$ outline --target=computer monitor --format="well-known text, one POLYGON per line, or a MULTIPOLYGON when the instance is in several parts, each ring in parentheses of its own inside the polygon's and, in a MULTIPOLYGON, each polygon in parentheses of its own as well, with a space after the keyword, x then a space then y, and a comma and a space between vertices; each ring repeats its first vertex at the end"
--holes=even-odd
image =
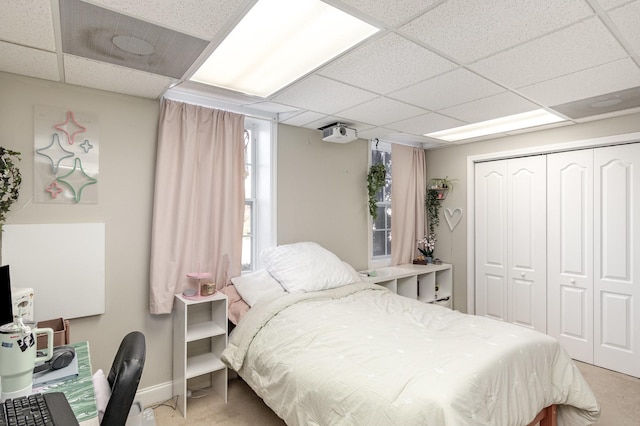
POLYGON ((10 276, 9 265, 0 266, 0 326, 8 323, 12 323, 14 319, 13 316, 13 304, 11 290, 10 276))

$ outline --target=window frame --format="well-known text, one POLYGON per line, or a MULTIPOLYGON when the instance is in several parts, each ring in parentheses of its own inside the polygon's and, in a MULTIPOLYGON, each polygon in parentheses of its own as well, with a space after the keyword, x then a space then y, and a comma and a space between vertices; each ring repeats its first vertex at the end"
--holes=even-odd
MULTIPOLYGON (((369 231, 368 235, 369 243, 369 262, 371 268, 387 266, 391 265, 391 251, 390 240, 388 245, 385 245, 385 255, 374 255, 373 234, 376 232, 374 218, 369 214, 369 231)), ((380 141, 377 139, 372 139, 369 144, 368 157, 368 162, 369 168, 373 163, 373 156, 375 151, 381 151, 389 154, 389 163, 392 164, 391 149, 391 143, 380 141)), ((375 204, 379 207, 384 207, 391 210, 392 198, 392 193, 389 194, 388 201, 385 200, 385 195, 387 184, 384 185, 386 186, 379 190, 382 191, 382 201, 379 201, 375 204)), ((384 230, 389 233, 388 238, 392 238, 391 223, 391 212, 389 215, 387 224, 387 215, 385 212, 385 226, 384 230)), ((392 168, 387 167, 387 172, 388 188, 391 189, 392 179, 392 168)))

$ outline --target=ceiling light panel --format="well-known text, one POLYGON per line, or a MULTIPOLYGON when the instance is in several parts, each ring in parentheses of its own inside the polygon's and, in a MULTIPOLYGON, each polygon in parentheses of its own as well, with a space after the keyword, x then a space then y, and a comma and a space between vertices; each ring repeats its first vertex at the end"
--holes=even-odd
POLYGON ((563 121, 564 119, 543 109, 537 110, 472 124, 427 134, 425 136, 450 142, 490 135, 539 126, 563 121))
POLYGON ((303 76, 377 32, 376 28, 319 0, 259 0, 190 79, 203 83, 222 87, 262 97, 266 97, 303 76))

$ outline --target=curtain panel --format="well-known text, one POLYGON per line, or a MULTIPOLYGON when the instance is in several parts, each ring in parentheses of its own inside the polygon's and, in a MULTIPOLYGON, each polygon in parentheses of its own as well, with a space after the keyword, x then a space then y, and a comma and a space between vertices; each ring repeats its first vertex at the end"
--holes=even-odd
POLYGON ((187 273, 209 273, 217 288, 226 286, 230 278, 240 275, 245 196, 244 191, 245 162, 244 157, 244 115, 163 99, 159 123, 152 227, 150 270, 150 313, 163 314, 172 312, 174 294, 180 293, 186 288, 196 288, 198 281, 187 277, 187 273))
POLYGON ((411 263, 417 254, 417 241, 425 236, 425 206, 426 184, 426 162, 424 149, 396 144, 392 144, 392 160, 393 166, 392 181, 391 250, 391 264, 395 265, 411 263))

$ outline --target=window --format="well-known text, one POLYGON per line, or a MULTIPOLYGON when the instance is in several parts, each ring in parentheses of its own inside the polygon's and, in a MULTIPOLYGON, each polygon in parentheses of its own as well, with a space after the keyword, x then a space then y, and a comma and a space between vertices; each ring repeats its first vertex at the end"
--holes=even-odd
POLYGON ((259 254, 262 249, 273 245, 275 240, 275 216, 273 212, 275 188, 272 188, 273 176, 272 157, 274 150, 272 141, 276 140, 275 136, 276 126, 269 120, 245 117, 245 211, 244 216, 242 254, 241 262, 243 272, 253 271, 261 268, 259 254))
POLYGON ((253 270, 255 255, 255 210, 256 203, 255 192, 255 180, 256 176, 255 172, 254 143, 252 132, 250 129, 245 129, 244 139, 245 147, 245 204, 243 230, 242 257, 242 271, 249 271, 253 270))
POLYGON ((377 218, 372 224, 372 260, 375 261, 390 257, 391 253, 391 190, 392 172, 391 149, 390 144, 380 142, 375 139, 371 141, 371 164, 382 163, 385 165, 386 173, 385 186, 377 193, 377 218))

